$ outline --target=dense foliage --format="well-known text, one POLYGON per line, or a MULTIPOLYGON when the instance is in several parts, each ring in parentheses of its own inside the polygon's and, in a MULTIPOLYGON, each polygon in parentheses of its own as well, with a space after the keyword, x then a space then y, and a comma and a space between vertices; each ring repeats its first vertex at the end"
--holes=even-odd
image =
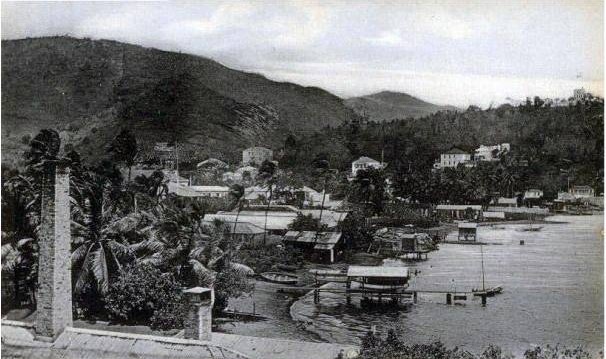
MULTIPOLYGON (((383 338, 370 332, 362 339, 360 355, 359 359, 425 359, 429 358, 438 359, 514 359, 514 356, 503 351, 497 346, 490 345, 479 355, 470 352, 459 348, 447 348, 444 344, 439 341, 425 344, 408 344, 402 341, 393 330, 390 330, 387 335, 383 338)), ((580 347, 571 349, 564 347, 547 345, 546 347, 536 347, 525 352, 523 356, 524 359, 589 359, 594 357, 592 354, 580 347)))
MULTIPOLYGON (((394 195, 423 203, 453 202, 484 203, 493 195, 510 197, 523 190, 534 187, 543 189, 546 198, 555 198, 559 190, 566 190, 569 179, 571 185, 590 185, 599 193, 603 193, 603 98, 591 98, 564 106, 553 107, 548 102, 538 98, 519 106, 504 105, 484 110, 472 107, 465 111, 444 111, 420 118, 377 122, 352 121, 336 128, 329 128, 307 135, 290 135, 284 145, 284 161, 280 165, 306 179, 317 156, 328 159, 332 168, 348 171, 352 161, 361 156, 368 156, 387 163, 385 174, 393 179, 394 195), (433 162, 454 145, 471 152, 481 144, 491 145, 505 142, 511 144, 512 151, 498 162, 484 163, 474 168, 463 168, 432 172, 433 162)), ((362 198, 367 194, 362 186, 357 187, 363 191, 354 191, 353 195, 362 198)))
POLYGON ((171 273, 163 273, 158 269, 150 265, 127 266, 111 285, 106 297, 106 306, 109 319, 116 322, 137 325, 149 325, 153 328, 177 328, 182 327, 185 309, 182 289, 171 273))
MULTIPOLYGON (((251 269, 234 261, 239 245, 230 239, 229 229, 220 221, 207 226, 201 224, 205 213, 225 208, 227 203, 219 203, 215 200, 191 201, 166 193, 167 181, 159 170, 149 177, 139 176, 132 182, 125 182, 115 163, 119 158, 125 167, 129 167, 136 156, 128 131, 123 131, 108 149, 109 154, 115 161, 104 160, 93 166, 84 165, 75 150, 62 155, 59 136, 52 130, 44 130, 32 140, 30 148, 25 154, 27 165, 23 172, 3 170, 2 203, 2 267, 3 277, 13 282, 17 289, 17 282, 26 283, 28 291, 20 297, 31 297, 30 305, 35 305, 38 228, 40 224, 40 199, 45 181, 51 178, 54 164, 60 162, 70 165, 70 178, 72 249, 72 281, 76 315, 85 318, 106 318, 125 323, 146 323, 159 327, 173 327, 180 324, 170 318, 179 309, 175 303, 182 288, 196 286, 214 287, 216 291, 216 310, 223 310, 229 297, 236 297, 252 289, 246 278, 251 269), (160 307, 151 297, 155 291, 146 291, 155 286, 159 301, 167 298, 167 306, 160 307), (162 295, 158 290, 168 282, 172 283, 162 295)), ((3 298, 10 303, 20 298, 3 298)))

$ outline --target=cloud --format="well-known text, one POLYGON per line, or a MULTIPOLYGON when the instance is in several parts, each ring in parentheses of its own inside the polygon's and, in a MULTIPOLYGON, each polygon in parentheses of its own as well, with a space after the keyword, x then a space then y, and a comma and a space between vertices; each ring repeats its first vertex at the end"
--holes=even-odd
POLYGON ((479 0, 402 1, 363 1, 345 2, 337 0, 317 1, 249 1, 227 2, 217 1, 192 2, 80 2, 24 3, 2 2, 2 37, 6 39, 63 34, 81 37, 105 38, 210 57, 232 67, 264 73, 273 78, 323 87, 343 95, 359 95, 382 89, 410 92, 424 98, 457 105, 471 103, 486 104, 496 99, 514 95, 527 96, 531 90, 540 95, 562 96, 572 90, 564 87, 579 85, 576 75, 582 72, 584 81, 593 89, 603 81, 603 4, 597 0, 578 2, 555 0, 550 2, 519 0, 491 3, 479 0))

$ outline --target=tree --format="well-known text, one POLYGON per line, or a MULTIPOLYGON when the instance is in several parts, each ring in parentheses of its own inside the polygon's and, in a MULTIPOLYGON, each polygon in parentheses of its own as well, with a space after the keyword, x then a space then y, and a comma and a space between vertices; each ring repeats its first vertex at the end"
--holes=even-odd
POLYGON ((265 160, 261 165, 259 169, 258 178, 260 178, 266 188, 268 188, 269 193, 269 197, 267 200, 267 204, 265 212, 264 230, 263 239, 264 246, 266 242, 267 226, 267 219, 268 213, 272 198, 273 193, 273 189, 276 177, 276 166, 273 162, 265 160))
POLYGON ((113 160, 120 163, 124 163, 128 168, 129 171, 128 176, 128 183, 131 179, 131 170, 138 152, 136 137, 127 129, 123 129, 114 139, 108 150, 113 160))
POLYGON ((245 190, 243 186, 238 184, 235 184, 230 187, 229 195, 233 204, 233 208, 235 208, 237 212, 233 227, 232 233, 235 234, 238 220, 242 206, 242 200, 245 194, 245 190))
POLYGON ((151 328, 168 329, 181 328, 183 324, 183 314, 186 309, 181 287, 171 273, 163 273, 152 265, 141 264, 127 266, 117 279, 111 285, 106 297, 106 307, 109 319, 114 322, 132 325, 145 325, 149 324, 151 328))

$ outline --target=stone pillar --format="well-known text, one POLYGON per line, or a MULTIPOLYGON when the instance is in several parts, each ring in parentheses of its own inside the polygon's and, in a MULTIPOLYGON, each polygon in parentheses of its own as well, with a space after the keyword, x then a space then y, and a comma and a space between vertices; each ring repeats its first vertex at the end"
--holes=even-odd
POLYGON ((72 325, 71 250, 69 180, 69 168, 62 165, 58 165, 53 169, 49 171, 44 181, 41 199, 41 221, 39 233, 39 258, 37 304, 36 332, 41 339, 53 340, 67 327, 72 325))
POLYGON ((212 339, 212 310, 214 302, 214 293, 213 289, 200 287, 195 287, 183 291, 187 300, 186 315, 184 322, 184 337, 187 339, 191 339, 209 341, 212 339))

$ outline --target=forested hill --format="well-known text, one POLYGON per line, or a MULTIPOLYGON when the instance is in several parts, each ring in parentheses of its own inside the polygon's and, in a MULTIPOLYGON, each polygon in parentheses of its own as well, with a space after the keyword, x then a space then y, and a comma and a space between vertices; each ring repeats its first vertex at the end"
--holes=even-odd
MULTIPOLYGON (((523 168, 517 168, 515 173, 518 189, 535 186, 543 189, 551 195, 557 194, 557 190, 566 188, 569 173, 572 184, 592 185, 599 192, 603 187, 604 106, 602 98, 593 98, 581 103, 563 107, 551 107, 538 98, 533 101, 519 106, 504 105, 494 109, 483 110, 472 107, 465 111, 457 112, 441 112, 416 119, 361 123, 353 122, 335 129, 311 136, 289 138, 285 144, 285 157, 281 162, 281 166, 312 166, 315 158, 327 158, 333 166, 347 171, 352 161, 360 156, 367 156, 380 160, 382 155, 388 164, 387 170, 396 179, 409 172, 423 176, 431 172, 432 165, 442 152, 453 146, 457 146, 471 152, 481 144, 490 145, 506 142, 512 145, 511 157, 517 161, 529 164, 523 168)), ((486 177, 493 174, 487 173, 481 176, 486 177)))
POLYGON ((49 37, 2 41, 2 159, 4 163, 22 152, 28 142, 41 128, 52 128, 60 132, 64 143, 73 143, 87 159, 105 153, 105 147, 120 129, 127 127, 133 130, 144 147, 156 141, 178 141, 190 149, 194 156, 204 158, 210 155, 226 159, 236 158, 238 152, 250 145, 275 146, 290 131, 307 131, 341 124, 355 114, 343 104, 343 100, 321 89, 271 81, 260 75, 233 70, 207 58, 179 53, 169 52, 111 41, 82 39, 67 37, 49 37))
POLYGON ((448 110, 458 110, 453 106, 442 106, 429 103, 405 93, 386 91, 364 96, 350 98, 345 101, 346 105, 356 111, 356 113, 373 121, 386 121, 396 119, 417 118, 431 114, 439 111, 448 110))

